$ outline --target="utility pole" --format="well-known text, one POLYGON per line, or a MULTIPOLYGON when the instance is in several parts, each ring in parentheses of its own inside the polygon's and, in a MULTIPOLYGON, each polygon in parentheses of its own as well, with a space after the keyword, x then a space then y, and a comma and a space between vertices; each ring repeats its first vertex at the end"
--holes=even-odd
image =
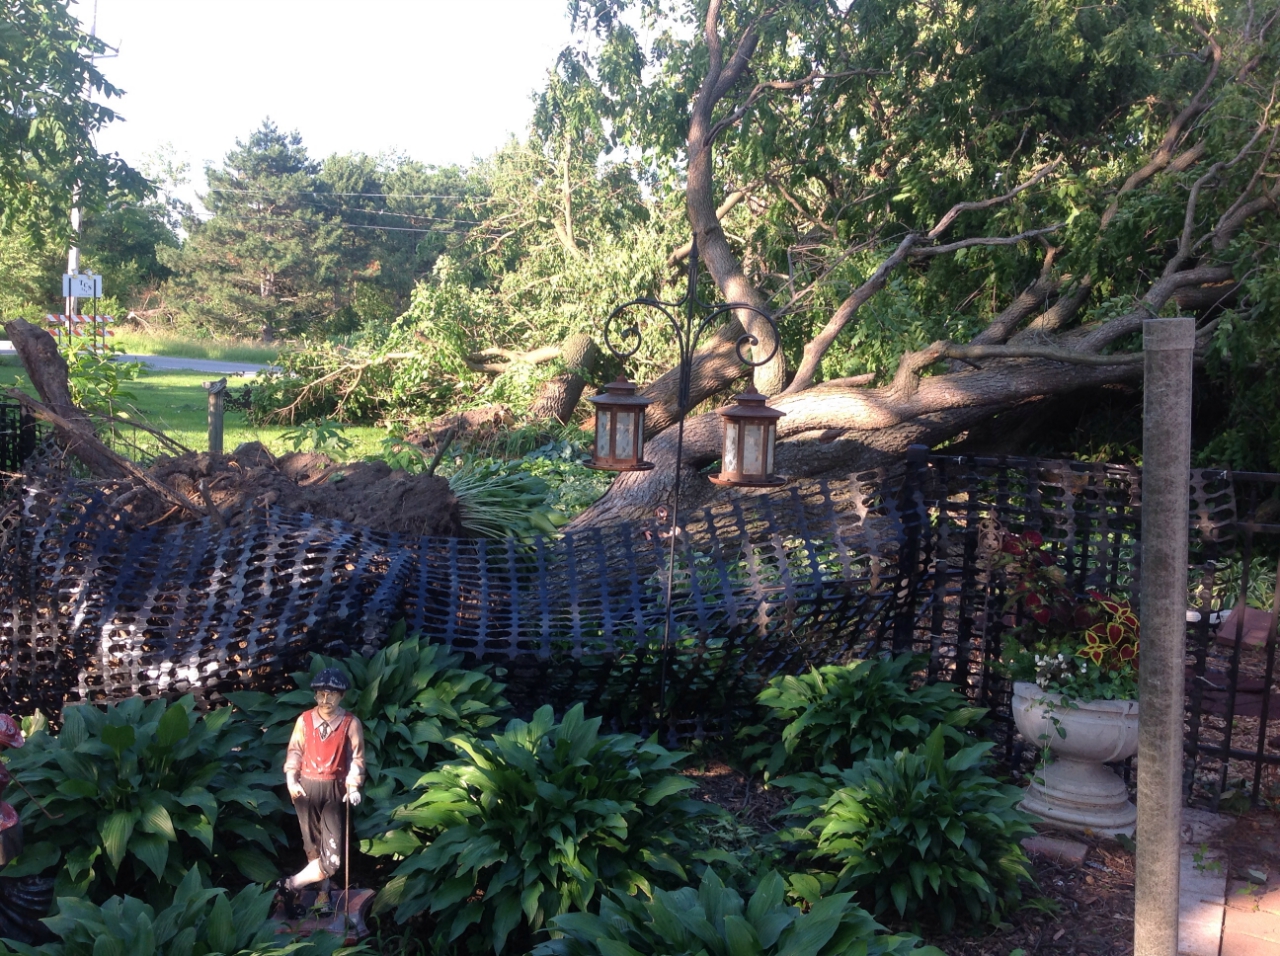
MULTIPOLYGON (((80 240, 81 230, 80 187, 78 182, 72 193, 72 204, 70 212, 70 223, 73 234, 67 261, 67 274, 74 276, 80 273, 80 240)), ((66 314, 68 318, 68 334, 77 311, 78 297, 69 294, 66 298, 66 314)), ((90 34, 91 40, 96 39, 96 26, 98 6, 98 0, 94 0, 90 34)), ((96 54, 91 43, 89 61, 91 70, 96 60, 96 54)), ((108 59, 118 55, 118 48, 107 47, 113 52, 102 57, 108 59)))

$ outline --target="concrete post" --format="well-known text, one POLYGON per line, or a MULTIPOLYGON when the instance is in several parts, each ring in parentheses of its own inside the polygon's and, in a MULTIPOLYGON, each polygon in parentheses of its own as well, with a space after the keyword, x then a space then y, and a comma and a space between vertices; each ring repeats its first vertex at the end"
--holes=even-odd
POLYGON ((221 454, 223 450, 224 414, 224 402, 227 380, 225 377, 219 380, 210 382, 204 382, 203 387, 208 391, 208 452, 221 454))
POLYGON ((1138 752, 1134 956, 1177 956, 1184 715, 1183 697, 1187 594, 1189 472, 1192 368, 1195 329, 1192 317, 1147 319, 1142 326, 1145 363, 1142 498, 1142 552, 1140 598, 1139 743, 1138 752))

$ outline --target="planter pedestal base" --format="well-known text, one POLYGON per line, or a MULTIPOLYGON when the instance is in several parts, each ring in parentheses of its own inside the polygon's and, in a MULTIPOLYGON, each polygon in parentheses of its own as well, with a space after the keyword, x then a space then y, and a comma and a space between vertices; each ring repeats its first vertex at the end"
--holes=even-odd
POLYGON ((1019 731, 1026 740, 1038 748, 1047 746, 1052 755, 1049 763, 1037 765, 1021 805, 1024 810, 1057 827, 1109 836, 1134 835, 1137 813, 1122 779, 1105 764, 1121 761, 1136 753, 1138 733, 1138 703, 1131 700, 1064 701, 1060 695, 1043 691, 1032 683, 1016 682, 1011 709, 1019 731))
POLYGON ((1037 767, 1032 781, 1028 786, 1020 807, 1055 827, 1113 837, 1118 835, 1133 836, 1137 817, 1136 807, 1129 799, 1127 789, 1119 776, 1104 765, 1058 756, 1050 764, 1037 767))

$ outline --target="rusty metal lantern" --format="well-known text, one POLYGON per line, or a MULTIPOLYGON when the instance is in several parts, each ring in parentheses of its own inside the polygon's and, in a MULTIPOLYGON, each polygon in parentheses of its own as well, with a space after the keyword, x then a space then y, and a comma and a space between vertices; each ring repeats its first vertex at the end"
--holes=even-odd
POLYGON ((592 459, 586 464, 594 469, 618 472, 651 470, 654 465, 643 460, 645 410, 654 400, 636 395, 636 386, 620 375, 617 380, 605 386, 605 394, 588 399, 596 406, 596 421, 595 442, 592 459))
POLYGON ((772 487, 784 484, 786 480, 773 474, 777 421, 786 414, 768 406, 766 397, 753 389, 737 396, 736 404, 717 410, 723 419, 723 449, 721 474, 709 478, 716 485, 736 487, 772 487))

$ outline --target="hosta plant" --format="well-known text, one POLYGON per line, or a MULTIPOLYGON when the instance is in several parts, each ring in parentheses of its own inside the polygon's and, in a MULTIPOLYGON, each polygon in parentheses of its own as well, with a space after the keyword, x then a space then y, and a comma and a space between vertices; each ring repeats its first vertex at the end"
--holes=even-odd
POLYGON ((393 813, 401 828, 361 845, 369 853, 404 857, 375 902, 375 912, 393 908, 399 921, 427 911, 435 918, 437 952, 463 938, 472 952, 500 952, 526 945, 551 916, 594 908, 604 889, 649 889, 662 878, 684 880, 691 824, 713 811, 709 805, 684 796, 695 784, 675 772, 684 755, 629 734, 600 735, 600 718, 584 719, 582 705, 575 706, 557 723, 550 705, 540 708, 529 722, 513 719, 502 733, 484 741, 458 737, 452 741, 463 757, 420 779, 417 794, 393 813))
MULTIPOLYGON (((549 926, 557 936, 537 946, 532 956, 718 956, 834 956, 838 954, 943 956, 938 949, 917 946, 918 941, 911 937, 884 935, 881 927, 844 892, 823 898, 810 893, 797 904, 787 902, 787 887, 776 871, 765 874, 748 901, 722 883, 714 871, 707 869, 698 888, 687 887, 671 892, 656 890, 648 899, 615 891, 602 901, 599 914, 573 913, 554 917, 549 926)), ((806 883, 816 889, 817 881, 802 877, 793 881, 793 889, 806 883)))
POLYGON ((4 871, 6 876, 39 873, 60 862, 56 884, 58 896, 85 895, 99 902, 112 895, 135 895, 162 906, 187 869, 199 862, 213 877, 265 881, 277 873, 272 857, 283 842, 283 806, 273 789, 279 777, 266 771, 255 749, 259 732, 222 708, 197 717, 189 697, 172 704, 133 698, 104 707, 80 705, 65 708, 61 731, 54 737, 42 718, 27 721, 25 747, 5 752, 9 771, 26 789, 10 788, 5 796, 21 814, 26 838, 24 852, 4 871))
POLYGON ((342 703, 363 723, 370 796, 382 800, 399 790, 404 790, 438 762, 456 756, 453 748, 446 745, 447 738, 458 734, 476 735, 494 726, 506 715, 508 704, 502 696, 503 685, 492 680, 484 669, 463 669, 462 656, 441 645, 432 645, 417 635, 405 637, 402 622, 392 629, 386 645, 369 659, 356 656, 341 661, 314 654, 309 671, 292 674, 297 690, 278 695, 253 692, 231 693, 228 698, 265 729, 262 744, 279 763, 298 714, 315 704, 309 682, 322 668, 335 667, 349 673, 352 685, 342 703))
POLYGON ((995 920, 1021 896, 1020 881, 1032 879, 1020 841, 1033 833, 1029 817, 1016 808, 1023 795, 1021 789, 995 781, 982 767, 992 743, 972 744, 949 756, 941 726, 916 750, 899 752, 888 758, 864 761, 830 781, 789 778, 783 782, 811 792, 791 807, 792 814, 813 815, 805 830, 816 843, 805 856, 820 868, 837 872, 838 888, 858 891, 871 903, 874 913, 896 912, 900 917, 919 918, 935 915, 948 930, 958 915, 995 920))
POLYGON ((769 777, 782 773, 813 771, 825 766, 844 769, 863 759, 885 757, 900 749, 915 747, 939 725, 947 727, 949 739, 958 747, 968 740, 958 729, 975 724, 987 711, 970 706, 955 684, 941 683, 912 685, 912 675, 919 661, 909 654, 889 659, 867 659, 810 670, 806 675, 774 677, 758 697, 758 703, 768 710, 767 722, 746 729, 739 735, 750 741, 743 754, 769 777))
POLYGON ((224 889, 204 889, 194 866, 178 885, 171 905, 159 912, 134 897, 112 897, 100 906, 81 898, 63 898, 58 900, 58 914, 44 922, 60 940, 37 946, 0 942, 0 956, 227 956, 355 956, 373 953, 365 947, 345 948, 339 939, 321 933, 299 942, 276 936, 277 924, 267 921, 274 893, 252 884, 231 898, 224 889))

